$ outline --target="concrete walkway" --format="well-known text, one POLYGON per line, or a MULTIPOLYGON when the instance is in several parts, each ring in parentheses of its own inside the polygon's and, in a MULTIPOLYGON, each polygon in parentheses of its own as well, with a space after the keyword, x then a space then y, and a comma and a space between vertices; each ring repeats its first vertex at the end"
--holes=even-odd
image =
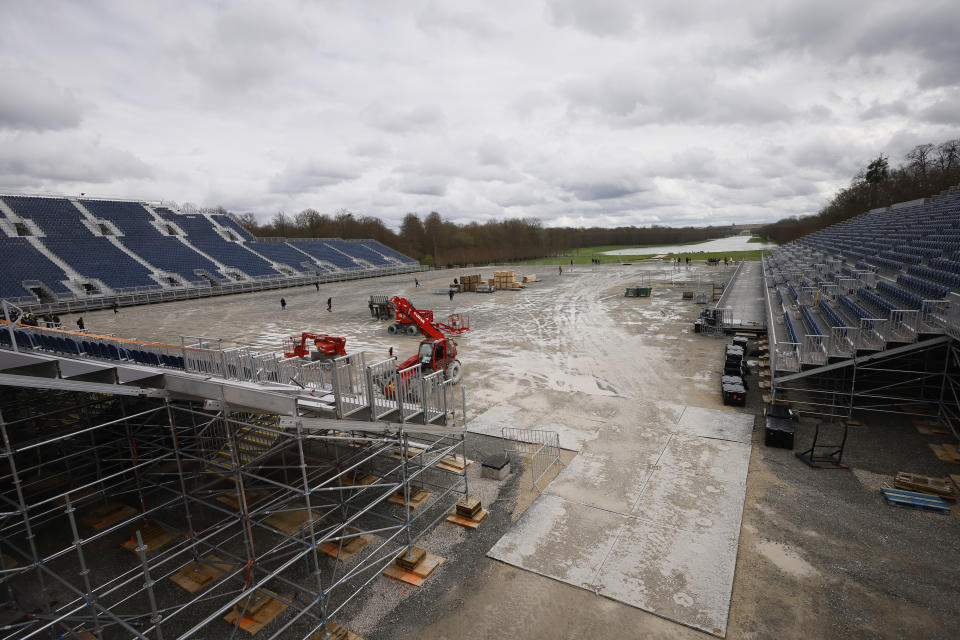
MULTIPOLYGON (((604 397, 573 393, 560 405, 532 395, 518 400, 556 407, 537 416, 542 429, 560 426, 561 446, 582 450, 489 552, 490 557, 602 595, 718 636, 725 634, 735 567, 754 416, 732 411, 647 403, 620 397, 604 397)), ((503 420, 519 427, 538 428, 513 422, 509 402, 484 413, 467 426, 469 430, 497 436, 503 420)))

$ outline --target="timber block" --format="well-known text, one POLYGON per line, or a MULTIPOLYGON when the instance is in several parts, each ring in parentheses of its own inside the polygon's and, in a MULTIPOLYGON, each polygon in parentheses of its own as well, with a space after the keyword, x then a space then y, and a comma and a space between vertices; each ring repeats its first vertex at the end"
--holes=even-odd
POLYGON ((481 511, 482 507, 481 501, 477 498, 463 498, 456 505, 456 512, 463 517, 472 518, 481 511))
POLYGON ((231 625, 236 625, 251 635, 255 635, 289 606, 285 603, 279 600, 277 594, 262 588, 240 601, 233 608, 223 619, 231 625))
MULTIPOLYGON (((410 505, 411 508, 415 508, 421 505, 432 493, 424 490, 411 490, 410 505)), ((403 493, 402 492, 395 493, 388 498, 388 502, 403 506, 405 505, 403 493)))
POLYGON ((394 563, 389 565, 383 572, 385 576, 416 586, 422 586, 423 582, 428 578, 439 565, 445 562, 445 558, 426 553, 425 557, 414 569, 409 571, 398 566, 394 563))
POLYGON ((319 630, 310 636, 307 640, 363 640, 362 638, 338 625, 331 622, 327 622, 324 629, 319 630))
MULTIPOLYGON (((174 537, 168 531, 156 524, 151 524, 140 528, 141 536, 144 544, 147 545, 147 553, 154 551, 173 541, 174 537)), ((138 547, 135 530, 128 540, 122 543, 122 547, 129 552, 137 554, 137 546, 138 547)))
POLYGON ((466 517, 459 514, 455 508, 454 511, 447 516, 446 521, 465 527, 473 529, 477 529, 482 521, 490 514, 486 509, 481 509, 474 517, 466 517))
POLYGON ((426 557, 426 551, 420 547, 414 546, 410 546, 405 553, 397 557, 394 563, 401 568, 411 571, 426 557))
POLYGON ((314 512, 308 513, 306 508, 291 509, 274 513, 264 520, 264 523, 289 535, 293 535, 302 529, 306 529, 308 520, 313 520, 315 524, 319 523, 319 516, 314 512))
POLYGON ((193 594, 215 583, 231 571, 235 569, 236 565, 223 562, 218 556, 210 554, 198 561, 191 562, 184 566, 169 578, 177 585, 189 593, 193 594))

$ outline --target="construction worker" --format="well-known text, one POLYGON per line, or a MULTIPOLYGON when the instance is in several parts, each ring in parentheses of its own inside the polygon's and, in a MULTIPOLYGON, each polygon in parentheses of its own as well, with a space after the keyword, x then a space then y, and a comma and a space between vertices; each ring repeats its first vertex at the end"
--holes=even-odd
POLYGON ((284 298, 282 297, 280 301, 282 311, 285 311, 286 307, 286 302, 284 298))
POLYGON ((454 297, 455 291, 455 289, 451 287, 451 288, 448 289, 448 293, 450 301, 452 301, 454 297))
POLYGON ((419 286, 419 281, 416 277, 415 279, 415 288, 418 288, 419 286))
POLYGON ((118 312, 118 304, 116 300, 114 300, 112 306, 113 311, 116 315, 118 312))
POLYGON ((315 285, 317 292, 319 292, 319 282, 317 281, 316 280, 315 285))
POLYGON ((330 312, 332 311, 332 297, 328 297, 327 302, 327 311, 330 312))
POLYGON ((78 317, 77 322, 77 326, 80 331, 85 331, 85 327, 84 322, 82 317, 78 317))
POLYGON ((559 273, 557 274, 560 276, 562 276, 562 265, 559 265, 558 268, 559 273))

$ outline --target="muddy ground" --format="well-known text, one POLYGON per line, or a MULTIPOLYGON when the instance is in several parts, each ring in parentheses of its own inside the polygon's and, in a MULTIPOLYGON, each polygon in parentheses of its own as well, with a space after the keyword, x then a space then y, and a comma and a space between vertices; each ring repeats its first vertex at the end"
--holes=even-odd
MULTIPOLYGON (((439 314, 468 313, 474 330, 458 340, 470 417, 519 396, 530 397, 545 389, 653 400, 709 408, 722 408, 717 382, 724 340, 692 333, 699 306, 680 298, 683 290, 710 290, 710 280, 726 280, 733 271, 701 266, 676 272, 662 265, 566 269, 559 276, 555 267, 526 267, 543 280, 522 291, 448 296, 430 293, 463 272, 492 275, 492 268, 424 273, 418 290, 409 276, 308 287, 84 314, 86 326, 93 331, 179 344, 181 334, 203 335, 276 352, 283 336, 308 330, 347 337, 348 351, 367 350, 385 354, 391 345, 401 357, 415 352, 418 338, 388 336, 384 325, 370 318, 366 305, 369 293, 401 294, 439 314), (654 284, 652 299, 623 298, 625 286, 640 284, 644 277, 654 284), (326 297, 333 297, 333 312, 326 312, 326 297), (287 300, 287 311, 280 311, 280 296, 287 300)), ((909 421, 860 416, 866 426, 850 430, 845 460, 850 470, 812 470, 787 450, 764 448, 755 375, 748 410, 757 416, 727 638, 960 638, 960 531, 956 511, 949 517, 886 506, 878 488, 900 470, 936 476, 960 472, 960 466, 937 461, 909 421)), ((694 638, 708 635, 583 590, 488 559, 484 555, 536 496, 528 477, 516 473, 499 485, 481 485, 491 515, 477 532, 431 533, 449 559, 420 591, 385 579, 376 582, 343 613, 340 623, 367 638, 694 638)), ((471 434, 468 455, 478 460, 501 449, 499 439, 471 434)), ((804 421, 797 432, 797 450, 810 441, 813 425, 804 421)))

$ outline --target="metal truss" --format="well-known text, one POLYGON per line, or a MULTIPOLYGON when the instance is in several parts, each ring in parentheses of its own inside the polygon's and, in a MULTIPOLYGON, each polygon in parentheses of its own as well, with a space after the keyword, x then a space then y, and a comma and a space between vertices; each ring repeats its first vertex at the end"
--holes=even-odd
POLYGON ((174 401, 166 391, 131 397, 58 385, 58 380, 44 379, 41 388, 0 386, 0 456, 0 602, 0 639, 119 637, 194 640, 201 637, 236 637, 254 596, 265 592, 286 607, 261 637, 272 638, 322 638, 326 622, 341 613, 394 560, 449 513, 458 500, 469 495, 465 469, 449 464, 451 457, 465 461, 463 426, 377 423, 252 413, 225 402, 174 401), (220 577, 191 594, 170 580, 186 571, 212 569, 220 577), (410 499, 422 490, 431 496, 414 510, 410 499), (95 508, 118 518, 89 519, 95 508), (240 613, 232 625, 222 619, 232 611, 240 613))

